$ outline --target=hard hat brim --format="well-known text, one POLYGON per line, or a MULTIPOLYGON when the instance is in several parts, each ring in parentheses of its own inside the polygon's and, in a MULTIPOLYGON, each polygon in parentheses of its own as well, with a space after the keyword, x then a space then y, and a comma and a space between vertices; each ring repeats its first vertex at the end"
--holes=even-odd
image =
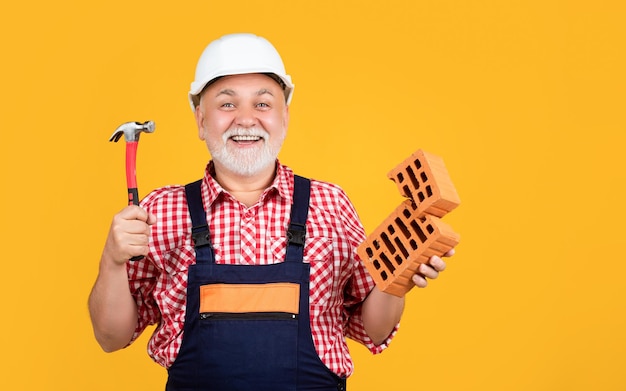
POLYGON ((223 74, 214 75, 210 80, 202 81, 195 81, 191 84, 191 88, 188 94, 189 101, 192 109, 195 111, 196 106, 199 104, 200 96, 203 91, 208 84, 220 77, 245 74, 265 74, 270 73, 281 79, 284 84, 284 92, 287 106, 291 103, 294 87, 294 86, 289 75, 279 75, 269 70, 267 71, 261 70, 257 69, 249 71, 244 70, 236 72, 226 72, 223 74))

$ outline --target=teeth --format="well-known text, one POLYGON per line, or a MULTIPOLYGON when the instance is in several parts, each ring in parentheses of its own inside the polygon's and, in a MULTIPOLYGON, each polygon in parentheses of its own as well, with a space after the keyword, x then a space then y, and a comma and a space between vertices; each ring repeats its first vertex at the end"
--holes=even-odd
POLYGON ((237 135, 239 136, 234 136, 231 138, 235 141, 257 141, 261 139, 261 137, 257 136, 249 136, 237 135))

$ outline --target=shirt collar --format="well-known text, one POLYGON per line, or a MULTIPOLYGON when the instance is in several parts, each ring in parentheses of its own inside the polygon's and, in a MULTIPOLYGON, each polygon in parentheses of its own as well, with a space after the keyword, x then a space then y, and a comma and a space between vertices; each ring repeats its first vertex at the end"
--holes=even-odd
MULTIPOLYGON (((283 165, 277 160, 276 163, 276 175, 272 183, 262 194, 260 199, 262 203, 269 198, 276 195, 282 198, 288 203, 292 203, 293 173, 291 169, 283 165)), ((219 198, 229 193, 214 179, 215 170, 212 159, 207 165, 205 172, 202 189, 203 197, 205 201, 205 208, 209 207, 219 198)))

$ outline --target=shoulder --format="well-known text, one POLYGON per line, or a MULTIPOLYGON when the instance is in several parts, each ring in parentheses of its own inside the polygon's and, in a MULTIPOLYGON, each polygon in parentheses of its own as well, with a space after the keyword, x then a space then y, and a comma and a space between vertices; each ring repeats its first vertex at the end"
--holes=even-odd
POLYGON ((315 228, 316 223, 325 228, 333 227, 339 236, 349 241, 350 245, 354 247, 364 239, 364 230, 358 214, 354 206, 346 193, 342 187, 336 184, 311 178, 310 214, 312 224, 315 228))
POLYGON ((321 180, 311 179, 311 202, 320 203, 327 205, 334 205, 339 206, 351 203, 346 193, 339 185, 321 180))
POLYGON ((181 185, 169 185, 153 190, 143 198, 140 204, 143 208, 152 212, 157 213, 163 210, 176 209, 179 207, 186 206, 185 186, 181 185))
POLYGON ((312 179, 311 184, 310 207, 312 211, 320 213, 325 216, 325 220, 338 220, 343 225, 353 229, 361 227, 360 220, 357 211, 343 188, 336 184, 324 181, 312 179))

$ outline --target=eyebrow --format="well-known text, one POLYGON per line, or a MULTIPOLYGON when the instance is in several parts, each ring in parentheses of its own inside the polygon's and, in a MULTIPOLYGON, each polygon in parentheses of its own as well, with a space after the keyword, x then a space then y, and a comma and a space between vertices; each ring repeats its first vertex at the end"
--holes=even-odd
POLYGON ((256 95, 259 96, 265 94, 269 94, 269 95, 273 96, 272 92, 269 90, 264 88, 258 91, 257 91, 256 95))
POLYGON ((219 90, 215 96, 217 97, 221 95, 235 96, 236 94, 234 90, 230 89, 221 89, 223 90, 219 90))
MULTIPOLYGON (((230 89, 221 89, 215 96, 217 97, 221 95, 236 96, 237 94, 234 90, 230 89)), ((273 96, 272 92, 268 89, 264 88, 262 88, 255 93, 255 95, 260 96, 266 94, 273 96)))

